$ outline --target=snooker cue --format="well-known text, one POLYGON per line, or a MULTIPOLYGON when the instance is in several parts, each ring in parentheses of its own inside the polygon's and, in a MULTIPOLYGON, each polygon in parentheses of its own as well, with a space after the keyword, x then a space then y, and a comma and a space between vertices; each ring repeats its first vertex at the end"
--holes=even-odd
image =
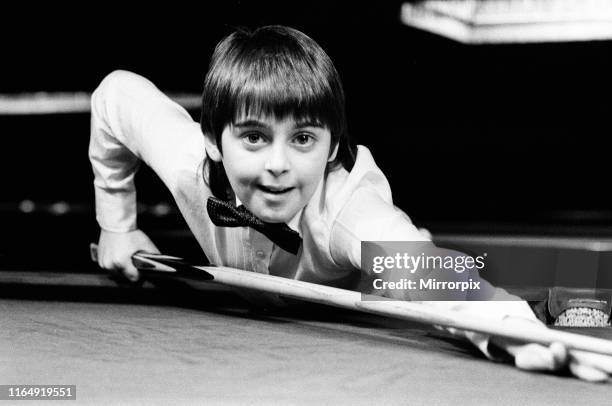
MULTIPOLYGON (((284 296, 290 298, 399 319, 481 333, 525 342, 542 344, 547 346, 555 342, 563 344, 566 348, 608 355, 612 356, 612 341, 604 339, 550 329, 530 326, 520 323, 503 322, 497 319, 484 316, 476 317, 463 312, 429 307, 421 303, 389 299, 348 290, 231 268, 219 266, 198 266, 187 264, 181 258, 164 255, 143 253, 133 254, 132 259, 137 267, 145 265, 149 271, 157 269, 164 274, 172 274, 171 268, 165 260, 177 261, 193 270, 199 270, 204 275, 202 279, 228 286, 249 289, 284 296), (364 301, 369 296, 372 301, 364 301)), ((90 250, 93 261, 97 259, 97 244, 91 244, 90 250)))

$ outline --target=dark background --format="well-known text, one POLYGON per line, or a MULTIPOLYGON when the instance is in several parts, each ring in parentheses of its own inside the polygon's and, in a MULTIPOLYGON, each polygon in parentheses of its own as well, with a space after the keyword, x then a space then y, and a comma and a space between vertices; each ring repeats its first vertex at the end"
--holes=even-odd
MULTIPOLYGON (((258 2, 228 1, 194 7, 173 3, 129 9, 125 5, 61 6, 45 9, 32 5, 3 11, 0 24, 4 44, 0 61, 0 93, 51 91, 92 91, 105 75, 115 69, 128 69, 148 77, 164 91, 199 93, 214 44, 236 27, 283 23, 300 29, 319 42, 334 60, 344 82, 351 137, 369 147, 391 183, 395 201, 417 224, 438 232, 600 235, 612 235, 612 203, 609 192, 608 142, 612 62, 611 41, 518 45, 465 45, 403 26, 399 19, 401 1, 384 1, 360 5, 337 2, 258 2)), ((74 251, 86 256, 86 245, 97 238, 97 228, 93 215, 92 175, 87 158, 89 115, 81 114, 31 116, 0 116, 2 140, 0 212, 0 264, 75 264, 74 251), (59 201, 69 201, 72 211, 62 216, 48 214, 44 205, 59 201), (40 210, 25 215, 16 209, 23 199, 32 199, 40 210)), ((139 224, 173 252, 194 249, 179 215, 157 216, 145 209, 170 197, 152 174, 145 170, 138 175, 139 198, 145 205, 139 224)))

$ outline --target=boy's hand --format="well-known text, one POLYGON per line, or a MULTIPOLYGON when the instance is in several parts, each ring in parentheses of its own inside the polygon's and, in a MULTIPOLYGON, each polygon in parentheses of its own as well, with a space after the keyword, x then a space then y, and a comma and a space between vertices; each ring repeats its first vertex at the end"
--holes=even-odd
POLYGON ((145 233, 140 230, 136 230, 124 233, 119 233, 102 230, 100 236, 98 244, 98 265, 102 268, 110 271, 119 273, 126 277, 130 281, 135 282, 139 280, 139 272, 134 266, 131 259, 132 255, 138 251, 144 251, 150 253, 159 253, 158 249, 145 233))
MULTIPOLYGON (((514 363, 520 369, 532 371, 557 371, 568 368, 574 376, 585 381, 598 382, 607 381, 612 372, 612 356, 577 350, 568 350, 561 343, 553 343, 548 347, 538 344, 530 344, 518 343, 497 337, 491 337, 491 343, 501 347, 514 357, 514 363)), ((530 323, 536 328, 548 328, 543 325, 529 320, 517 318, 509 318, 508 321, 512 323, 530 323)))

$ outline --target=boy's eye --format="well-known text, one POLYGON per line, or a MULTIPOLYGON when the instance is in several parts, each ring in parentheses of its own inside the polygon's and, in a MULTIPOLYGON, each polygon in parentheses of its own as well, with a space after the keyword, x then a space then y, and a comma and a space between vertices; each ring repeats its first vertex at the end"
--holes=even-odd
POLYGON ((243 140, 247 143, 250 144, 258 144, 263 142, 264 140, 262 134, 258 133, 250 132, 252 133, 247 133, 242 136, 243 140))
POLYGON ((314 137, 309 134, 305 133, 300 133, 302 134, 299 134, 294 137, 294 141, 296 144, 306 146, 304 145, 309 145, 314 141, 314 137))

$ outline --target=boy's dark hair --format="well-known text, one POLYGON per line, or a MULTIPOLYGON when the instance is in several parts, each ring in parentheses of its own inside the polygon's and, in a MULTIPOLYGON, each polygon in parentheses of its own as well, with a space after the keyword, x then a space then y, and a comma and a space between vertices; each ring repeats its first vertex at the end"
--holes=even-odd
MULTIPOLYGON (((290 116, 298 120, 314 121, 330 129, 332 140, 332 149, 339 143, 337 157, 327 166, 329 170, 341 165, 350 171, 355 163, 356 147, 350 143, 347 131, 345 108, 345 97, 339 76, 330 58, 316 42, 298 30, 282 26, 265 26, 252 31, 241 29, 224 38, 215 48, 204 84, 202 100, 202 113, 200 122, 203 133, 213 135, 221 152, 221 135, 226 125, 235 121, 240 115, 271 116, 281 119, 290 116)), ((204 170, 204 177, 215 196, 227 199, 231 197, 231 189, 222 164, 208 159, 204 170)))

